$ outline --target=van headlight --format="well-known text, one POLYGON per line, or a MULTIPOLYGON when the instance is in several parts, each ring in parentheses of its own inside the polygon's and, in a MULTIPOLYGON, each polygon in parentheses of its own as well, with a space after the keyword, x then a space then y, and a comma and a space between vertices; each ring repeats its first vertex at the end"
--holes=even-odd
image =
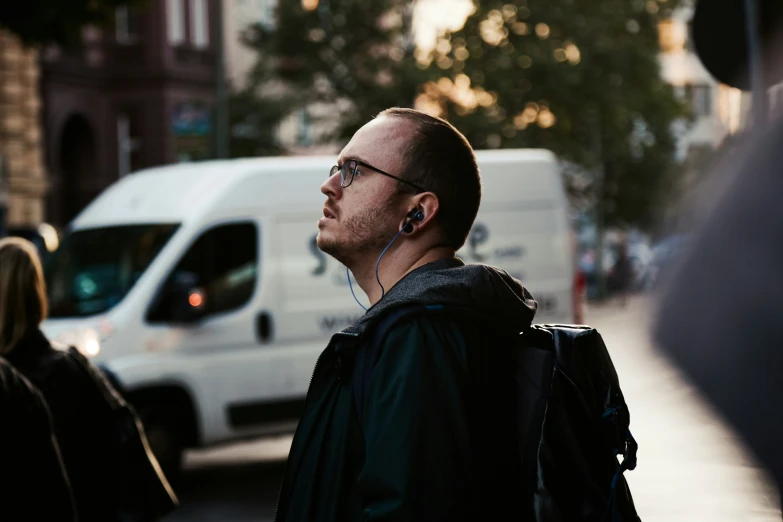
POLYGON ((97 355, 100 351, 100 342, 97 331, 91 329, 86 331, 81 345, 80 350, 85 355, 89 357, 93 357, 97 355))
POLYGON ((63 332, 55 340, 68 346, 74 346, 84 355, 88 357, 95 357, 100 353, 102 343, 107 339, 111 332, 111 328, 101 324, 101 329, 87 328, 63 332))

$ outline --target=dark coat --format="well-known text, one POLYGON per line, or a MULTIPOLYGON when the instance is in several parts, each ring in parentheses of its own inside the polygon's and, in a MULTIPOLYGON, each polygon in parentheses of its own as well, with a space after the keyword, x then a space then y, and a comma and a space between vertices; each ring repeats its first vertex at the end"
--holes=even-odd
POLYGON ((0 520, 8 522, 35 520, 44 520, 54 522, 74 522, 76 518, 70 487, 62 462, 58 446, 53 432, 48 409, 40 393, 18 372, 0 356, 0 448, 0 520))
MULTIPOLYGON (((40 330, 36 329, 28 333, 7 356, 8 360, 40 390, 48 404, 65 466, 70 480, 80 522, 113 522, 122 519, 119 511, 127 497, 126 470, 114 469, 109 456, 115 455, 116 441, 137 436, 133 432, 118 426, 116 412, 127 406, 100 371, 88 364, 82 356, 54 348, 40 330)), ((141 505, 148 499, 139 499, 141 505)), ((137 458, 145 459, 142 452, 137 458)), ((149 463, 142 463, 150 469, 149 463)))
POLYGON ((379 318, 392 309, 412 302, 467 306, 515 325, 520 330, 530 325, 537 304, 518 282, 503 272, 484 266, 465 266, 457 258, 431 263, 412 272, 396 285, 355 324, 335 335, 317 362, 304 409, 289 456, 276 515, 277 522, 422 521, 448 521, 499 520, 518 509, 515 492, 520 477, 515 467, 517 448, 513 416, 500 413, 507 404, 497 390, 512 383, 499 383, 490 372, 493 348, 489 325, 446 317, 415 317, 394 326, 384 341, 363 401, 363 418, 359 424, 353 397, 353 368, 356 351, 366 344, 379 318))

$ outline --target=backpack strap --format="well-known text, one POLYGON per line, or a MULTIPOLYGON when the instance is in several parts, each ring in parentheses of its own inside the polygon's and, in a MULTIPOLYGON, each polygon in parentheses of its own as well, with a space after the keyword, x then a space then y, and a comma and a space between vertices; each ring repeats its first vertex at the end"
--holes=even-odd
POLYGON ((625 428, 625 438, 620 448, 614 448, 615 456, 619 455, 623 455, 623 460, 620 464, 611 482, 610 494, 606 510, 602 518, 602 522, 610 522, 618 519, 616 512, 618 493, 617 495, 618 484, 623 476, 624 471, 634 470, 637 465, 637 458, 638 444, 632 435, 628 426, 628 422, 622 422, 622 426, 618 426, 617 415, 618 410, 628 408, 623 404, 608 410, 602 415, 602 419, 606 420, 610 420, 615 424, 615 428, 625 428))
POLYGON ((443 308, 438 305, 424 305, 417 303, 410 303, 396 308, 382 316, 373 329, 369 342, 358 350, 354 369, 353 388, 354 402, 358 420, 361 425, 363 420, 364 400, 372 372, 380 356, 381 347, 392 327, 404 318, 414 315, 419 315, 433 311, 439 311, 443 308))

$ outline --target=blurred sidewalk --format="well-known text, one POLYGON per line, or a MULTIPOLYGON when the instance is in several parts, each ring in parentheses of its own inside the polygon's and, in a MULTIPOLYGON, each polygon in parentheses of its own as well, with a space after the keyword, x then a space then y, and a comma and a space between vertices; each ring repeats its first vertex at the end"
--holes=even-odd
POLYGON ((586 321, 602 333, 616 367, 631 414, 631 429, 640 446, 637 470, 626 473, 640 516, 644 522, 658 521, 677 522, 781 521, 778 492, 744 449, 740 441, 680 373, 655 350, 649 338, 649 316, 653 303, 649 297, 633 297, 624 309, 614 305, 593 306, 587 309, 586 321))

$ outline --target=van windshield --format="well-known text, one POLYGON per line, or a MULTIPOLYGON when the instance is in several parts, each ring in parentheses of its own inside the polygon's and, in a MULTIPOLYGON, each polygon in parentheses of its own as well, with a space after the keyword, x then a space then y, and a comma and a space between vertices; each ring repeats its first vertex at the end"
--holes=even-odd
POLYGON ((74 231, 65 236, 60 246, 46 261, 44 266, 49 302, 49 316, 55 318, 88 316, 105 312, 120 302, 151 263, 179 226, 175 224, 145 224, 87 229, 74 231))

